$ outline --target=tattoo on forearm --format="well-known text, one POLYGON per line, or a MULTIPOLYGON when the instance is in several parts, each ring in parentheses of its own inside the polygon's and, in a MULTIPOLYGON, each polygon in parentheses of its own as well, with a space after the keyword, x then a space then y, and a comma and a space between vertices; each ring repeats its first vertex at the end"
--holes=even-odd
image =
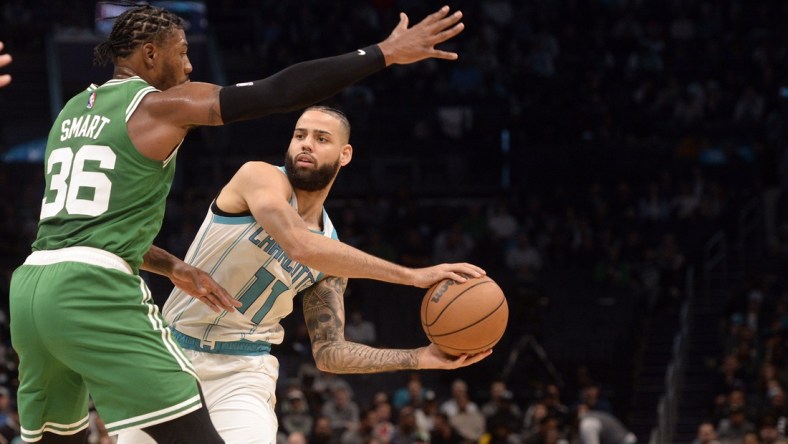
POLYGON ((337 373, 369 373, 407 369, 416 369, 418 362, 415 350, 379 349, 352 342, 329 343, 317 351, 315 358, 320 360, 326 370, 337 373))
POLYGON ((336 373, 369 373, 394 370, 417 368, 418 362, 416 350, 379 349, 356 343, 344 341, 345 316, 343 295, 347 284, 347 278, 328 277, 315 285, 304 294, 304 315, 309 332, 316 362, 321 369, 336 373))

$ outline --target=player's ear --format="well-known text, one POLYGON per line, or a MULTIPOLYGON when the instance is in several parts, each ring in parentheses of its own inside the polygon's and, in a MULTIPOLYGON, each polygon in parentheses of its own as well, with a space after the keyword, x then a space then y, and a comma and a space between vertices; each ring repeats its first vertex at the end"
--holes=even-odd
POLYGON ((149 42, 143 44, 141 49, 144 61, 147 67, 154 67, 155 65, 154 59, 156 55, 157 51, 156 47, 153 43, 149 42))
POLYGON ((345 166, 350 162, 352 158, 353 150, 352 146, 350 144, 346 144, 342 147, 341 151, 340 160, 340 164, 341 166, 345 166))

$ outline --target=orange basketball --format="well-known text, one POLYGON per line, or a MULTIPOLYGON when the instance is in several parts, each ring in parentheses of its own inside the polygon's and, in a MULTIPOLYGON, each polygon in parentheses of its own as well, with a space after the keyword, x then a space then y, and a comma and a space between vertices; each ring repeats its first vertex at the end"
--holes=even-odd
POLYGON ((501 288, 488 275, 479 278, 469 279, 463 283, 458 283, 452 280, 444 280, 432 286, 423 299, 421 307, 421 322, 427 337, 443 351, 450 355, 473 354, 492 348, 503 336, 508 320, 508 304, 501 288))

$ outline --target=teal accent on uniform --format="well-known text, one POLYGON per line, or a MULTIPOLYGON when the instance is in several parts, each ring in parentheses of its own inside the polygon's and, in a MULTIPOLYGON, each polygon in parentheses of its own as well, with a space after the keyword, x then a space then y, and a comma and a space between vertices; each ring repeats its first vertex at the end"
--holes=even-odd
POLYGON ((220 224, 233 225, 241 225, 245 224, 254 223, 255 221, 254 216, 241 216, 233 217, 217 215, 213 215, 213 221, 220 224))
POLYGON ((207 345, 203 345, 201 340, 184 334, 178 331, 173 329, 172 334, 181 347, 185 349, 215 354, 236 355, 247 355, 254 356, 270 354, 271 344, 267 342, 253 342, 245 340, 228 342, 215 341, 212 346, 207 345))
POLYGON ((239 312, 245 314, 251 305, 258 300, 259 297, 271 287, 271 291, 263 305, 252 317, 252 322, 256 324, 260 323, 270 311, 279 295, 288 288, 285 284, 275 278, 275 277, 267 268, 270 259, 258 270, 254 277, 254 281, 238 299, 244 304, 238 308, 239 312))

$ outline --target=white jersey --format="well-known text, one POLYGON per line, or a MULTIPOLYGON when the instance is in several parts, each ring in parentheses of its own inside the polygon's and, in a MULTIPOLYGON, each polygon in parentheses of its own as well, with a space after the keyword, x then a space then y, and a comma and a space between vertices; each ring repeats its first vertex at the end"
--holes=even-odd
MULTIPOLYGON (((290 259, 275 240, 257 223, 251 214, 231 215, 224 214, 213 203, 186 256, 186 262, 207 272, 234 297, 243 303, 235 312, 214 312, 205 304, 175 288, 164 306, 163 313, 179 340, 185 335, 188 340, 199 340, 200 348, 212 348, 215 343, 260 343, 281 344, 285 332, 279 321, 292 312, 294 299, 297 294, 311 286, 323 277, 322 273, 290 259)), ((337 234, 324 208, 323 213, 323 235, 337 240, 337 234)), ((244 354, 242 349, 228 347, 229 354, 244 354)), ((297 210, 297 201, 294 193, 289 203, 297 210)))

